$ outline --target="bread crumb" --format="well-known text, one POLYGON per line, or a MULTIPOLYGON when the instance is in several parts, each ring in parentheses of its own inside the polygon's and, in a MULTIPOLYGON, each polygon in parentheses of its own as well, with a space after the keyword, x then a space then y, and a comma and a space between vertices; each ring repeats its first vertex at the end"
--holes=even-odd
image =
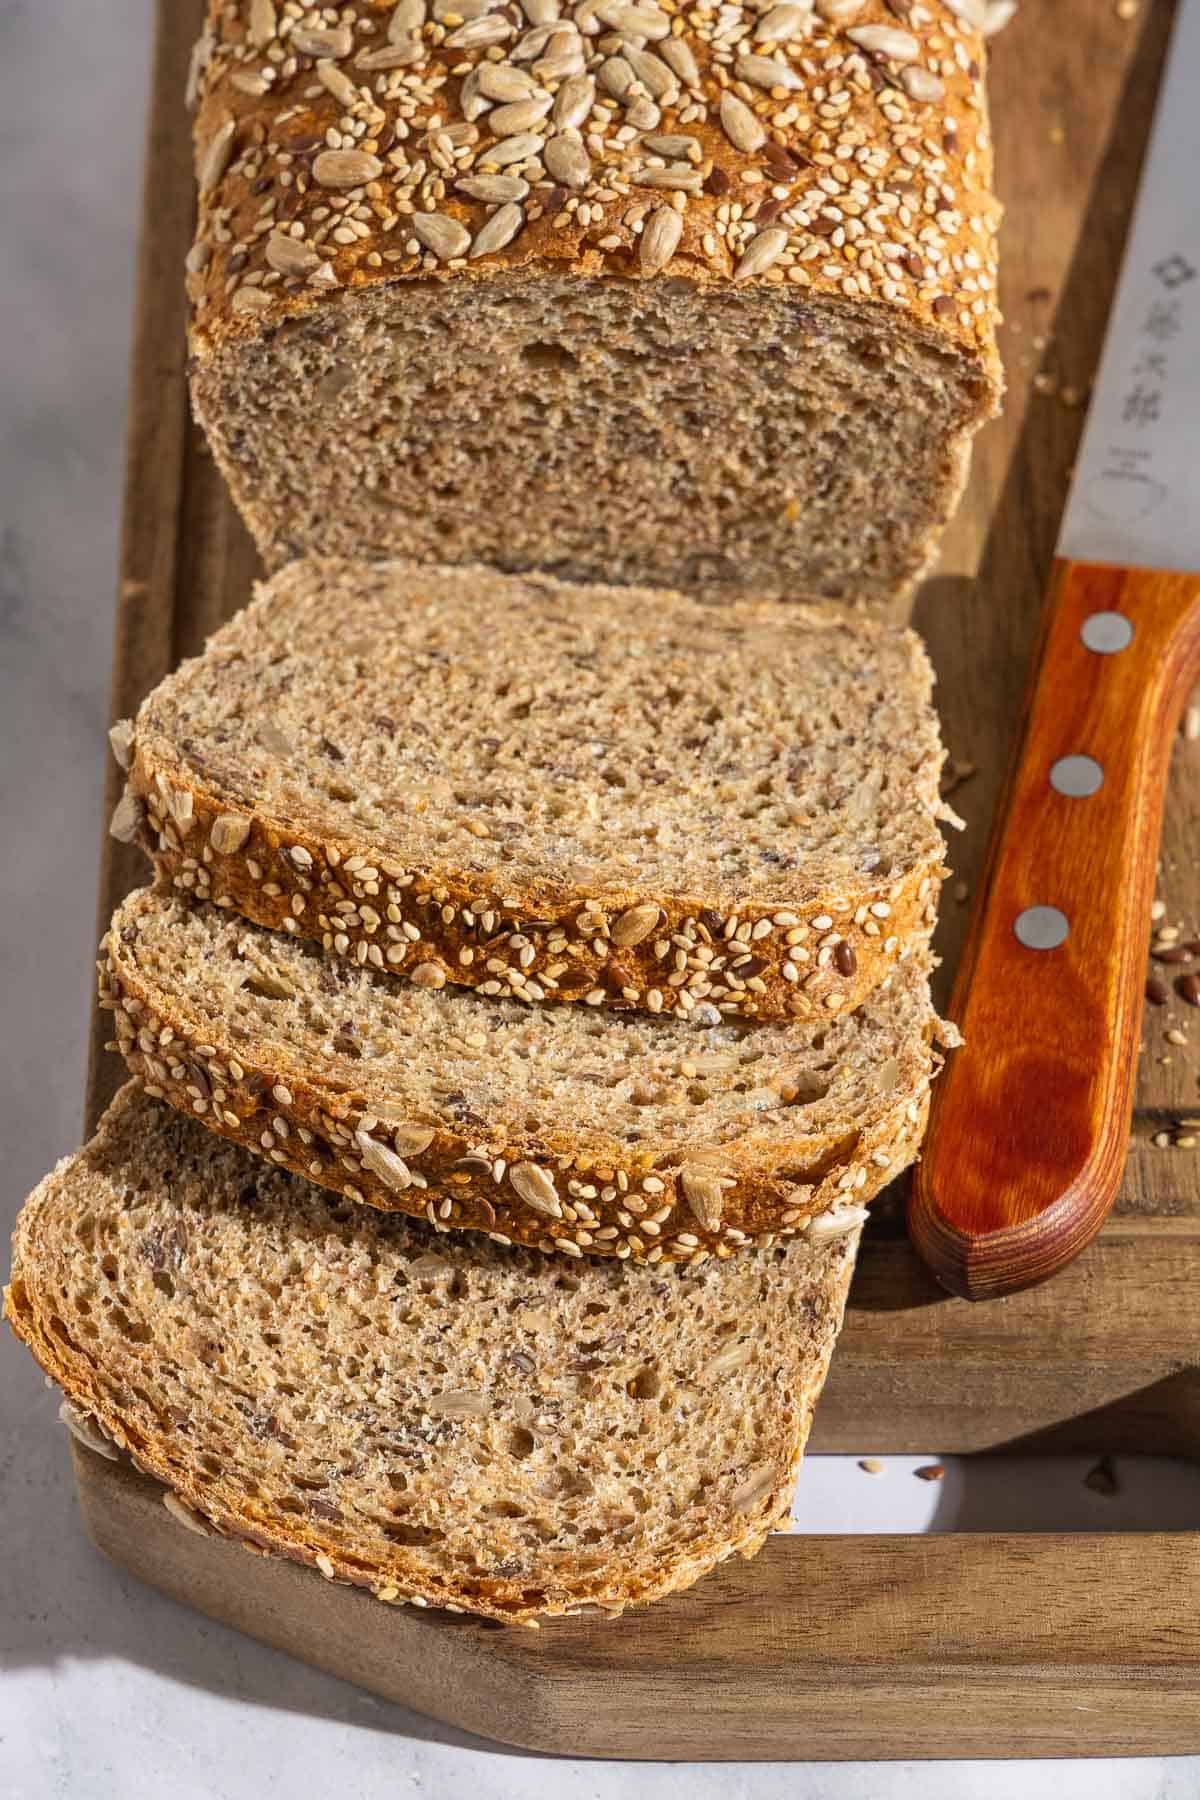
POLYGON ((884 1473, 885 1465, 881 1460, 873 1457, 859 1459, 858 1466, 862 1471, 872 1475, 878 1475, 884 1473))
POLYGON ((914 1473, 917 1478, 929 1482, 939 1482, 945 1477, 945 1466, 937 1462, 932 1464, 923 1465, 915 1469, 914 1473))

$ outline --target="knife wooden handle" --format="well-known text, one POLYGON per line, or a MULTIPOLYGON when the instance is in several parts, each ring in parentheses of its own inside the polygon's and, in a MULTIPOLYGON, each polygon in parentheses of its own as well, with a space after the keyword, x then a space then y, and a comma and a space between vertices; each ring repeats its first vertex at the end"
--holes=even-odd
POLYGON ((945 1287, 969 1299, 991 1298, 1042 1282, 1067 1264, 1093 1238, 1114 1202, 1123 1170, 1133 1098, 1160 827, 1174 731, 1200 655, 1200 577, 1059 561, 1055 565, 1027 699, 1021 749, 995 824, 949 1011, 966 1039, 936 1085, 929 1134, 909 1205, 912 1241, 945 1287))

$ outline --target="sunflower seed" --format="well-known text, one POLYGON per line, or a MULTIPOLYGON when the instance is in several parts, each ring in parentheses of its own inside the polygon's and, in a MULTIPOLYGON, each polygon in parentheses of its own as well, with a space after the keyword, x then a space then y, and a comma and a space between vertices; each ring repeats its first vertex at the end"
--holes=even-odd
POLYGON ((542 1168, 530 1163, 519 1163, 509 1170, 509 1180, 521 1200, 533 1210, 545 1216, 556 1218, 562 1218, 561 1205, 552 1179, 542 1168))
POLYGON ((505 138, 527 132, 549 113, 552 102, 548 95, 541 98, 528 99, 497 107, 488 115, 487 124, 497 138, 505 138))
POLYGON ((230 116, 220 126, 210 141, 201 158, 198 171, 198 183, 200 194, 204 196, 211 192, 223 177, 230 163, 236 126, 235 120, 230 116))
POLYGON ((461 222, 443 213, 433 212, 414 215, 411 222, 413 232, 420 242, 442 262, 464 256, 471 243, 470 233, 461 222))
POLYGON ((723 1213, 725 1187, 732 1185, 727 1179, 686 1168, 681 1171, 681 1183, 686 1201, 695 1218, 706 1231, 715 1232, 720 1229, 723 1213))
POLYGON ((268 47, 277 35, 277 15, 274 0, 250 0, 248 19, 248 27, 250 39, 254 46, 260 50, 268 47))
POLYGON ((359 99, 359 91, 355 83, 333 62, 326 59, 318 62, 316 73, 321 83, 343 108, 349 109, 353 107, 359 99))
POLYGON ((440 23, 449 21, 456 26, 467 20, 473 20, 497 9, 500 0, 434 0, 433 9, 434 19, 440 23))
MULTIPOLYGON (((996 35, 1008 25, 1016 15, 1017 7, 1017 0, 988 0, 986 7, 982 29, 984 37, 989 39, 996 35)), ((1123 13, 1119 4, 1117 9, 1119 18, 1132 17, 1132 8, 1123 13)), ((1122 4, 1128 7, 1130 0, 1122 0, 1122 4)))
POLYGON ((767 138, 766 131, 749 106, 729 90, 722 94, 720 105, 720 122, 730 142, 739 150, 748 153, 761 149, 767 138))
POLYGON ((787 41, 805 36, 810 26, 812 10, 811 1, 806 5, 797 4, 794 0, 785 0, 784 4, 775 6, 757 22, 753 35, 756 40, 787 41))
POLYGON ((636 179, 641 185, 663 190, 699 193, 704 185, 701 170, 685 164, 674 164, 664 169, 647 168, 636 179))
POLYGON ((142 802, 127 788, 116 806, 110 820, 109 833, 114 840, 128 844, 135 840, 143 818, 142 802))
POLYGON ((214 820, 210 830, 210 845, 215 852, 223 855, 236 854, 245 846, 250 834, 250 821, 241 815, 226 813, 220 815, 214 820))
POLYGON ((777 1475, 774 1465, 764 1464, 753 1468, 748 1476, 734 1491, 731 1498, 734 1509, 741 1513, 748 1513, 766 1499, 776 1484, 777 1475))
POLYGON ((561 136, 548 141, 542 158, 547 171, 554 180, 571 189, 581 189, 585 187, 591 175, 591 162, 581 143, 573 137, 561 136))
POLYGON ((446 1390, 426 1400, 425 1409, 430 1416, 452 1418, 481 1417, 491 1414, 491 1406, 484 1395, 473 1389, 446 1390))
POLYGON ((372 50, 364 50, 355 58, 355 66, 365 72, 371 72, 407 66, 425 59, 424 45, 416 39, 403 39, 399 42, 372 50))
MULTIPOLYGON (((633 906, 622 912, 613 924, 611 936, 614 944, 622 948, 634 947, 642 942, 654 932, 659 922, 660 912, 658 905, 647 903, 633 906)), ((673 208, 659 207, 651 217, 647 230, 665 213, 669 213, 681 224, 680 216, 673 208)), ((677 228, 665 259, 669 260, 680 234, 677 228)), ((647 234, 643 231, 643 243, 647 234)))
POLYGON ((122 770, 127 771, 130 766, 135 735, 135 727, 132 720, 126 719, 115 722, 108 734, 109 742, 115 759, 122 770))
POLYGON ((919 65, 913 65, 901 69, 898 81, 906 93, 918 103, 931 104, 943 100, 945 93, 945 84, 939 76, 919 65))
POLYGON ((544 146, 545 137, 529 133, 519 133, 488 146, 480 160, 499 167, 506 167, 515 163, 522 163, 539 154, 544 146))
POLYGON ((272 302, 270 293, 257 286, 244 285, 235 291, 230 302, 231 310, 236 314, 262 313, 270 309, 272 302))
POLYGON ((476 67, 469 72, 462 82, 459 97, 459 106, 465 120, 471 124, 479 119, 488 109, 490 104, 480 90, 480 79, 481 67, 476 67))
POLYGON ((509 20, 502 15, 490 14, 473 20, 469 20, 448 35, 444 41, 447 48, 458 49, 485 47, 503 43, 513 36, 515 28, 509 20))
POLYGON ((644 140, 644 147, 652 153, 673 161, 678 160, 692 160, 694 156, 698 159, 700 148, 699 140, 690 136, 675 134, 648 135, 644 140))
POLYGON ((319 265, 320 257, 305 242, 276 231, 268 239, 265 250, 265 258, 271 268, 286 276, 304 277, 312 273, 319 265))
POLYGON ((91 1414, 80 1409, 65 1398, 60 1406, 58 1416, 60 1421, 77 1440, 90 1450, 107 1460, 119 1461, 119 1451, 91 1414))
POLYGON ((601 65, 598 72, 599 84, 604 91, 614 98, 620 100, 626 95, 636 79, 631 64, 623 56, 614 56, 606 59, 601 65))
POLYGON ((294 28, 289 40, 290 46, 298 53, 316 58, 327 58, 340 59, 349 56, 353 47, 353 36, 349 27, 344 26, 327 29, 313 28, 294 28))
POLYGON ((487 204, 501 204, 524 199, 529 191, 529 183, 519 177, 487 174, 463 178, 455 184, 456 190, 487 204))
POLYGON ((585 62, 582 40, 575 34, 560 33, 555 35, 548 46, 545 55, 534 61, 533 70, 539 81, 548 84, 583 73, 585 62))
POLYGON ((865 25, 851 28, 846 34, 851 41, 869 54, 900 63, 907 63, 915 60, 919 53, 919 42, 910 32, 884 25, 865 25))
POLYGON ((678 79, 661 57, 650 51, 629 46, 624 52, 625 59, 633 69, 634 73, 655 100, 666 100, 668 96, 678 97, 678 79))
POLYGON ((562 130, 580 127, 591 113, 595 97, 595 82, 591 77, 584 75, 574 75, 564 82, 555 98, 552 115, 554 125, 562 130))
POLYGON ((698 65, 691 49, 682 38, 671 37, 661 43, 658 53, 686 87, 693 88, 698 87, 700 79, 698 65))
POLYGON ((643 96, 638 96, 625 102, 625 121, 639 132, 655 131, 662 121, 662 112, 657 103, 643 96))
POLYGON ((312 167, 313 177, 320 186, 335 189, 349 189, 377 179, 383 171, 383 163, 368 152, 352 150, 325 150, 315 158, 312 167))
POLYGON ((810 1242, 819 1243, 829 1241, 859 1228, 868 1218, 867 1209, 861 1206, 847 1205, 838 1207, 816 1217, 807 1224, 805 1235, 810 1242))
POLYGON ((489 99, 496 102, 512 102, 538 97, 538 85, 530 73, 506 63, 481 63, 477 69, 479 91, 489 99))
POLYGON ((211 1534, 197 1513, 170 1491, 164 1491, 162 1495, 162 1503, 169 1514, 180 1524, 193 1533, 206 1538, 211 1534))
POLYGON ((739 78, 757 87, 769 91, 777 88, 792 91, 799 89, 801 85, 800 78, 790 66, 779 59, 747 54, 739 57, 735 66, 735 72, 739 78))
POLYGON ((524 225, 524 214, 520 206, 515 204, 507 204, 502 206, 485 222, 476 235, 470 251, 471 260, 499 251, 514 239, 524 225))
POLYGON ((421 32, 427 17, 426 0, 398 0, 388 24, 387 41, 393 45, 399 44, 421 32))
POLYGON ((521 9, 531 26, 550 25, 560 17, 559 0, 520 0, 521 9))
POLYGON ((435 1137, 434 1129, 414 1124, 401 1124, 396 1126, 393 1132, 392 1141, 397 1154, 401 1156, 416 1156, 428 1149, 435 1137))
POLYGON ((410 978, 414 985, 428 990, 437 990, 445 986, 445 972, 439 964, 426 962, 416 966, 411 972, 410 978))
POLYGON ((986 25, 986 9, 985 0, 946 0, 947 9, 964 23, 976 31, 983 32, 986 25))
POLYGON ((787 231, 780 227, 767 227, 759 232, 751 241, 734 270, 734 281, 744 280, 763 272, 776 262, 786 246, 788 237, 787 231))
POLYGON ((369 1133, 359 1130, 354 1137, 364 1167, 393 1192, 402 1192, 412 1185, 411 1174, 403 1159, 391 1149, 372 1138, 369 1133))
POLYGON ((531 61, 541 55, 555 34, 556 27, 544 26, 537 27, 523 35, 513 48, 510 54, 513 61, 531 61))
POLYGON ((754 1343, 748 1340, 733 1345, 713 1356, 706 1366, 706 1373, 713 1377, 734 1373, 737 1369, 747 1366, 754 1354, 754 1343))
POLYGON ((671 33, 671 18, 657 7, 626 4, 621 0, 601 0, 593 9, 596 17, 622 36, 654 40, 666 39, 671 33))

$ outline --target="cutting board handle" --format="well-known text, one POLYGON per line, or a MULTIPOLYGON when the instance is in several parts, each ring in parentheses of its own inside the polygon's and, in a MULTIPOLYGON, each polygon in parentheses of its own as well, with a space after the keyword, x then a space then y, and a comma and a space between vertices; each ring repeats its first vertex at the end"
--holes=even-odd
POLYGON ((936 1086, 929 1135, 910 1204, 910 1229, 915 1245, 944 1286, 969 1299, 989 1298, 1030 1286, 1055 1274, 1091 1240, 1111 1208, 1122 1175, 1132 1109, 1159 836, 1174 731, 1200 655, 1200 576, 1057 561, 1027 699, 1021 748, 994 830, 950 1007, 965 1039, 936 1086))

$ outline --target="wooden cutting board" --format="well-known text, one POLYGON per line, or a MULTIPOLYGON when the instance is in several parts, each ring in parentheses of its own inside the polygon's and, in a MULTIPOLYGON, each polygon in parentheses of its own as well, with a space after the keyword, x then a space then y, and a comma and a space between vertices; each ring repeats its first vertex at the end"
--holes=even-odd
MULTIPOLYGON (((144 1477, 74 1449, 85 1526, 106 1554, 163 1590, 296 1655, 463 1728, 548 1751, 609 1756, 718 1759, 1200 1752, 1200 1534, 776 1538, 754 1563, 723 1568, 690 1593, 614 1625, 566 1620, 536 1633, 498 1632, 476 1621, 386 1609, 313 1574, 179 1531, 144 1477)), ((987 828, 1008 755, 1061 506, 1099 351, 1172 8, 1149 2, 1124 21, 1109 0, 1059 0, 1051 15, 1031 2, 996 46, 991 90, 1006 226, 1002 242, 1007 413, 979 439, 970 492, 914 615, 935 659, 946 739, 963 778, 952 796, 968 827, 951 852, 962 890, 948 889, 940 947, 952 967, 987 828)), ((1118 1213, 1080 1261, 1049 1286, 976 1308, 942 1295, 907 1248, 898 1200, 876 1209, 812 1442, 814 1450, 963 1452, 1015 1447, 1200 1454, 1200 1151, 1154 1144, 1200 1110, 1200 1013, 1176 1000, 1148 1011, 1133 1145, 1118 1213)), ((122 573, 114 662, 114 716, 128 716, 155 682, 246 600, 256 558, 187 413, 182 266, 191 233, 192 176, 182 85, 202 0, 160 0, 133 379, 122 573)), ((1200 891, 1192 851, 1200 808, 1200 742, 1180 743, 1164 833, 1160 896, 1184 937, 1200 936, 1200 891)), ((105 841, 99 929, 118 898, 145 877, 138 854, 105 841)), ((88 1128, 121 1077, 96 1018, 88 1097, 88 1128)))

